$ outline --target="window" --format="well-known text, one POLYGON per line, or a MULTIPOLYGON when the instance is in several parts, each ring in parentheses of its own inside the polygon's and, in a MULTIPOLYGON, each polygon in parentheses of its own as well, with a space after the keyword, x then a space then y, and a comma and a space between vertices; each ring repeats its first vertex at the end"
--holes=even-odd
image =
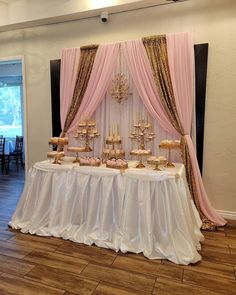
POLYGON ((11 138, 15 138, 16 135, 22 135, 22 118, 21 95, 21 85, 18 85, 10 86, 6 84, 4 86, 4 84, 0 86, 0 135, 3 135, 4 137, 11 138))

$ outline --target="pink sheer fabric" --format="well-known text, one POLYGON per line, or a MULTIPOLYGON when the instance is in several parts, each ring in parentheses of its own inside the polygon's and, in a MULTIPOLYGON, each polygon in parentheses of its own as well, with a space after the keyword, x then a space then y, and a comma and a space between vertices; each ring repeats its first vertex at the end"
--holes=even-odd
POLYGON ((159 122, 160 125, 169 133, 174 135, 178 135, 178 132, 174 128, 170 122, 168 117, 162 106, 156 87, 147 55, 143 44, 141 40, 135 40, 131 41, 128 41, 121 44, 122 51, 127 63, 127 65, 131 73, 134 83, 143 102, 152 117, 159 122))
POLYGON ((114 44, 110 44, 100 45, 97 51, 93 67, 87 88, 80 107, 78 112, 75 117, 68 131, 69 134, 74 131, 79 120, 86 117, 90 117, 94 112, 104 97, 107 90, 112 77, 112 71, 115 65, 118 56, 119 48, 119 42, 114 44))
POLYGON ((174 95, 175 97, 177 110, 186 135, 185 136, 188 146, 195 180, 199 203, 202 211, 206 217, 217 225, 221 226, 226 224, 226 222, 215 210, 211 205, 204 187, 197 160, 196 154, 190 134, 192 118, 194 88, 194 66, 193 43, 189 33, 178 33, 174 34, 169 34, 166 36, 169 67, 170 71, 174 95))
MULTIPOLYGON (((154 119, 156 119, 167 132, 173 135, 178 135, 178 133, 171 124, 168 117, 163 108, 158 94, 147 55, 145 49, 141 40, 128 41, 128 42, 103 45, 99 46, 90 78, 84 97, 78 112, 68 131, 70 134, 76 127, 77 122, 84 117, 88 117, 92 115, 104 97, 112 77, 112 71, 116 63, 120 45, 122 50, 136 87, 141 98, 145 106, 154 119)), ((220 216, 216 212, 212 207, 209 201, 201 178, 194 148, 190 135, 192 117, 193 101, 193 76, 194 66, 193 57, 193 47, 188 34, 184 33, 167 35, 168 56, 172 82, 176 103, 180 119, 184 128, 189 149, 201 209, 205 216, 218 225, 223 225, 227 222, 220 216)), ((80 57, 75 53, 76 49, 72 49, 70 57, 69 51, 64 53, 64 57, 62 62, 61 93, 61 120, 64 126, 66 114, 71 101, 75 84, 75 76, 76 63, 80 57), (73 53, 75 65, 73 69, 73 53), (66 67, 66 58, 69 64, 66 67)))
POLYGON ((63 130, 67 114, 68 111, 70 106, 73 95, 74 90, 76 81, 79 62, 80 54, 80 48, 71 48, 62 50, 61 65, 60 87, 60 106, 61 126, 62 130, 63 130))

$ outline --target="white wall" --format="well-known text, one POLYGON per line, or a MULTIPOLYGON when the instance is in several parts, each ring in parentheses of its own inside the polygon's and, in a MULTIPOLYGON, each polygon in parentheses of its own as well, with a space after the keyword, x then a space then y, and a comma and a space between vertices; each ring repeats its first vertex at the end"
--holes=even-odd
POLYGON ((191 0, 177 5, 168 5, 121 13, 112 15, 109 23, 105 24, 100 22, 98 18, 93 18, 65 23, 22 30, 0 33, 0 57, 24 55, 26 68, 27 113, 28 141, 28 156, 30 165, 36 161, 45 159, 48 148, 47 142, 51 134, 50 83, 49 63, 50 59, 60 58, 60 52, 63 47, 79 46, 92 43, 102 43, 136 38, 156 34, 181 31, 189 31, 193 32, 195 43, 209 43, 209 56, 207 86, 205 139, 204 156, 204 173, 203 177, 206 188, 212 203, 215 208, 223 210, 236 211, 234 170, 236 166, 235 152, 236 142, 236 134, 235 130, 236 122, 236 21, 235 13, 236 9, 236 0, 191 0))

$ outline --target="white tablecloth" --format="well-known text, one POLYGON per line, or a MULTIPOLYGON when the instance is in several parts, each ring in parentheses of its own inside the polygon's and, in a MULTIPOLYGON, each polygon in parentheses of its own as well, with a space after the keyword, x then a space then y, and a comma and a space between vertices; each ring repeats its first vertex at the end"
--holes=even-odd
POLYGON ((204 239, 200 231, 201 223, 198 213, 191 199, 186 183, 184 166, 178 163, 174 168, 159 172, 148 169, 136 169, 130 168, 121 174, 119 170, 102 167, 82 167, 68 163, 61 165, 54 165, 45 161, 37 163, 29 170, 24 189, 10 224, 13 228, 20 229, 24 233, 60 237, 89 245, 94 244, 98 246, 112 249, 116 251, 140 253, 151 259, 168 259, 174 263, 183 264, 195 263, 202 258, 197 251, 200 247, 200 241, 204 239))

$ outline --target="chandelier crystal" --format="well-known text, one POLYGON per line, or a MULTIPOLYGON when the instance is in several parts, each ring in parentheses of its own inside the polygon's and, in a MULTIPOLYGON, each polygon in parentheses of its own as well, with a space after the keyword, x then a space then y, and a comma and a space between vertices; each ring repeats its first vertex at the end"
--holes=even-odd
POLYGON ((129 95, 129 88, 128 81, 124 74, 122 73, 117 73, 112 81, 111 92, 112 99, 113 98, 119 103, 121 103, 127 99, 129 95))

